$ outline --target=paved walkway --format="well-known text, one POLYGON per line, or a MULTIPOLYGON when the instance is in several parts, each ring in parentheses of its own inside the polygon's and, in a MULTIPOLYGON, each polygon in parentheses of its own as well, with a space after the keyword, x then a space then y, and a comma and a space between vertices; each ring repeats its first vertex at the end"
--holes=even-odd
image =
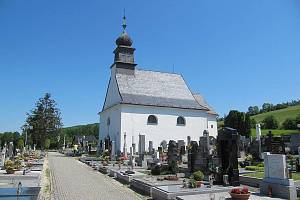
POLYGON ((61 154, 53 152, 49 152, 49 166, 51 173, 51 199, 54 200, 108 200, 136 200, 140 198, 130 189, 109 177, 106 176, 94 170, 82 163, 81 163, 73 158, 64 156, 61 154))

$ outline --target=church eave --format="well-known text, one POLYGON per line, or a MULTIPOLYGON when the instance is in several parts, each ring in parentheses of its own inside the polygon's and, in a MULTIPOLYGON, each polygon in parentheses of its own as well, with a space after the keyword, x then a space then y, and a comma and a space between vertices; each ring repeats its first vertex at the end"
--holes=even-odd
POLYGON ((135 105, 140 106, 153 107, 168 108, 184 109, 187 110, 197 110, 208 111, 207 109, 197 108, 191 108, 183 107, 175 106, 171 106, 155 105, 150 105, 146 104, 134 103, 120 102, 120 104, 127 105, 135 105))

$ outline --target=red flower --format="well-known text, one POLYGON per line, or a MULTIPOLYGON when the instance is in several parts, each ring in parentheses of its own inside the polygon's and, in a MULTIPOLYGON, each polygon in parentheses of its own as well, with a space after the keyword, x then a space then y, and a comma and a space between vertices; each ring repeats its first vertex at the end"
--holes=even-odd
POLYGON ((231 191, 231 193, 240 194, 241 193, 240 188, 233 188, 231 191))
POLYGON ((249 192, 248 188, 244 186, 242 190, 242 194, 248 194, 249 192))

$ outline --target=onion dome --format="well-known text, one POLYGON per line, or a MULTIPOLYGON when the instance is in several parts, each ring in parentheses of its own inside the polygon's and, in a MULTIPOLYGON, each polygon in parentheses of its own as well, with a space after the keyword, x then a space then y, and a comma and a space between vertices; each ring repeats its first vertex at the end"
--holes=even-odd
POLYGON ((132 41, 132 40, 129 36, 124 30, 123 33, 118 37, 116 41, 116 45, 121 46, 131 46, 133 42, 132 41))

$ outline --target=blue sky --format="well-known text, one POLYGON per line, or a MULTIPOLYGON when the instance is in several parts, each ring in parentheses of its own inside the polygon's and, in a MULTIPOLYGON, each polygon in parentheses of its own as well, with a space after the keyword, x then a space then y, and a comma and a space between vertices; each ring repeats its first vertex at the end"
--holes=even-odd
POLYGON ((192 90, 203 94, 216 111, 222 116, 231 109, 245 110, 251 105, 260 105, 266 102, 276 103, 300 98, 299 90, 300 82, 300 0, 232 0, 182 1, 178 0, 150 1, 134 0, 130 1, 68 0, 0 0, 0 132, 19 130, 24 123, 27 112, 33 108, 36 100, 46 92, 50 92, 59 105, 65 126, 98 122, 97 113, 101 110, 110 73, 109 67, 113 61, 113 51, 115 47, 115 40, 121 32, 121 19, 125 7, 127 18, 127 31, 132 38, 136 49, 135 59, 140 68, 171 72, 174 64, 175 72, 182 74, 192 90))

